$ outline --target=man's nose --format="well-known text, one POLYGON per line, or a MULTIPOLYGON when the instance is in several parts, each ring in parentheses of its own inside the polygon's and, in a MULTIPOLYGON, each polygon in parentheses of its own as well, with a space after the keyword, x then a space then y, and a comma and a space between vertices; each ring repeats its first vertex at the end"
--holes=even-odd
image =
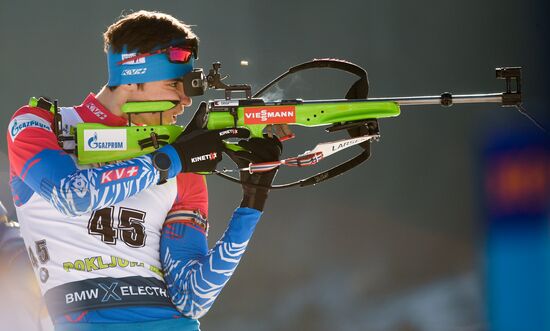
POLYGON ((191 98, 189 96, 185 95, 183 95, 180 99, 181 104, 185 107, 187 107, 191 106, 192 102, 191 98))

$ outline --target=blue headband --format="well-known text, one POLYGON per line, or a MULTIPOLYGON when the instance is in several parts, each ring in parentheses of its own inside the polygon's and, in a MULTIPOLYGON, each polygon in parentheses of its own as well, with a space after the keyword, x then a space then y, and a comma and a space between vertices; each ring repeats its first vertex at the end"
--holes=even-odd
POLYGON ((194 64, 194 59, 192 56, 186 64, 171 63, 165 53, 156 54, 138 59, 127 63, 117 64, 118 62, 138 54, 135 52, 128 52, 125 45, 121 53, 114 53, 109 49, 107 56, 108 60, 108 67, 109 77, 108 86, 115 86, 136 83, 143 83, 171 79, 180 78, 193 70, 194 64))

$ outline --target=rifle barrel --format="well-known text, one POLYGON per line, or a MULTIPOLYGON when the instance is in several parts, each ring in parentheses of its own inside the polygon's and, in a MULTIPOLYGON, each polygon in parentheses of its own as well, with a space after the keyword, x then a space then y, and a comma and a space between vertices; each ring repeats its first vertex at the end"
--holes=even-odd
MULTIPOLYGON (((435 96, 423 96, 401 97, 368 98, 368 100, 375 101, 393 101, 397 103, 402 106, 407 105, 439 105, 443 104, 444 99, 444 95, 439 95, 435 96)), ((502 103, 502 99, 503 93, 489 93, 485 94, 476 94, 456 95, 452 95, 451 99, 453 104, 464 103, 502 103)))
POLYGON ((500 92, 496 93, 472 94, 454 95, 447 92, 440 95, 430 96, 389 97, 384 97, 361 99, 343 99, 321 100, 286 100, 281 103, 287 105, 289 101, 304 104, 333 103, 344 103, 367 102, 395 102, 401 106, 422 105, 440 105, 449 106, 453 104, 480 103, 498 103, 504 105, 504 96, 515 96, 518 94, 512 94, 500 92))

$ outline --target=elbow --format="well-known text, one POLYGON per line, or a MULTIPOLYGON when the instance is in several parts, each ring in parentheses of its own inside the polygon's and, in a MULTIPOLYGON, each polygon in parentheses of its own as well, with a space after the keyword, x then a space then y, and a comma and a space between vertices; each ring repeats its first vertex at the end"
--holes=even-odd
POLYGON ((79 216, 90 212, 95 209, 94 206, 99 197, 95 197, 99 192, 94 193, 93 187, 90 183, 90 179, 81 172, 75 172, 58 181, 46 180, 42 180, 37 191, 45 199, 57 210, 62 214, 69 217, 79 216))
POLYGON ((87 213, 92 210, 90 203, 83 203, 83 201, 76 201, 70 198, 63 198, 63 199, 53 193, 51 196, 44 196, 45 199, 49 200, 51 206, 55 208, 59 212, 65 216, 70 217, 74 217, 82 215, 87 213))
POLYGON ((195 319, 199 319, 203 317, 210 309, 210 307, 209 307, 205 309, 202 309, 194 313, 190 318, 195 319))
POLYGON ((197 290, 193 288, 188 281, 184 281, 183 284, 180 282, 173 283, 173 285, 167 282, 167 286, 171 301, 179 312, 185 317, 193 319, 198 319, 204 316, 210 309, 217 295, 212 295, 212 293, 197 293, 197 290))
POLYGON ((200 306, 197 302, 193 301, 186 305, 176 306, 176 307, 181 314, 186 317, 192 319, 199 319, 203 317, 210 310, 211 306, 205 307, 200 306))

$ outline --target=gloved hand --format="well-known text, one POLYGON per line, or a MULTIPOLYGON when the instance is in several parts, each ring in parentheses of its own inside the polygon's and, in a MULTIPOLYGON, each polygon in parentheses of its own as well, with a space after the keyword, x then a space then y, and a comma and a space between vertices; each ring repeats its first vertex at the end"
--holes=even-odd
MULTIPOLYGON (((238 145, 244 148, 244 151, 240 151, 228 153, 239 168, 244 168, 248 167, 250 163, 255 163, 275 161, 279 160, 282 152, 282 145, 277 137, 268 137, 264 138, 252 138, 248 140, 243 140, 239 141, 238 145)), ((268 195, 269 189, 265 188, 247 185, 251 184, 269 187, 272 183, 278 168, 270 171, 261 173, 251 173, 248 171, 241 171, 240 175, 243 191, 243 197, 240 207, 247 207, 263 211, 264 206, 268 195)))
POLYGON ((181 164, 182 172, 209 172, 214 171, 217 165, 222 159, 222 153, 224 150, 223 140, 231 138, 249 138, 250 132, 245 128, 229 129, 209 130, 197 128, 188 133, 184 132, 171 144, 178 154, 181 164))
POLYGON ((207 103, 203 101, 199 105, 192 118, 184 129, 183 134, 187 134, 192 132, 193 131, 198 129, 202 129, 206 127, 207 116, 206 112, 207 108, 207 103))
POLYGON ((229 129, 208 131, 204 128, 206 124, 206 102, 201 102, 192 119, 184 130, 172 144, 164 146, 152 155, 153 166, 160 172, 159 184, 165 183, 167 179, 175 176, 180 172, 209 172, 214 171, 217 165, 222 159, 222 152, 224 148, 223 139, 227 139, 236 137, 241 138, 248 138, 250 134, 247 129, 229 129))

